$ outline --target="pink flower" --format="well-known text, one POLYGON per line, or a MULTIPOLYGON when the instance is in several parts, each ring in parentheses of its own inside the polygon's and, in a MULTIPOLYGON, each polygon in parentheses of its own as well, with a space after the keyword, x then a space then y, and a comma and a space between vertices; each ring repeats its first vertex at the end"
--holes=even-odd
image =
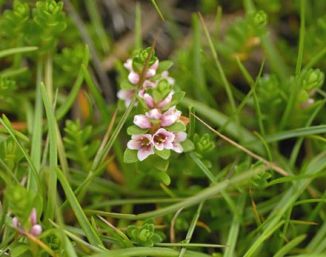
POLYGON ((120 89, 117 94, 117 96, 119 99, 124 101, 127 108, 129 106, 135 93, 135 90, 131 89, 127 90, 124 89, 120 89))
POLYGON ((141 161, 142 161, 152 154, 154 154, 154 147, 152 137, 152 135, 148 134, 145 134, 141 135, 132 135, 132 136, 131 140, 127 143, 127 147, 132 150, 138 150, 137 155, 138 159, 141 161))
POLYGON ((167 127, 175 123, 181 116, 181 112, 177 110, 175 106, 174 106, 162 114, 158 109, 153 109, 148 112, 147 111, 145 115, 141 114, 139 115, 135 115, 134 120, 134 124, 143 129, 147 129, 152 128, 153 125, 158 125, 162 127, 167 127))
POLYGON ((153 140, 155 148, 160 151, 164 149, 173 149, 173 142, 175 139, 175 135, 171 132, 170 132, 163 128, 159 128, 153 136, 153 140))
POLYGON ((147 93, 143 93, 143 94, 139 96, 143 98, 146 104, 149 108, 158 108, 162 109, 163 108, 169 104, 171 103, 174 93, 173 89, 164 99, 156 103, 151 95, 147 93))
POLYGON ((171 149, 178 153, 182 153, 183 152, 183 148, 181 144, 179 143, 185 141, 187 137, 187 134, 184 132, 177 132, 173 134, 175 135, 175 137, 173 143, 172 141, 173 147, 171 149))

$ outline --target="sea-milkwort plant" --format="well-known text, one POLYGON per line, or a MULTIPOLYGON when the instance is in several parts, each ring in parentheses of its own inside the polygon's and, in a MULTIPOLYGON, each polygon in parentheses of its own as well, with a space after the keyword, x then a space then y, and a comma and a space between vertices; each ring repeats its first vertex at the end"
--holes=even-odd
MULTIPOLYGON (((146 49, 137 51, 124 63, 124 67, 128 72, 126 76, 126 82, 122 84, 121 88, 117 95, 119 99, 123 100, 128 107, 133 102, 137 107, 138 112, 133 118, 133 125, 128 127, 127 132, 131 137, 127 144, 127 148, 124 156, 127 163, 143 161, 156 156, 164 160, 170 159, 171 152, 180 153, 187 151, 192 143, 187 138, 186 128, 188 123, 188 118, 182 115, 182 113, 177 107, 178 102, 183 98, 184 92, 178 91, 175 86, 175 80, 169 74, 169 69, 172 65, 172 61, 159 61, 151 47, 146 49), (137 102, 133 101, 134 97, 137 102)), ((153 161, 158 158, 152 158, 153 161)))

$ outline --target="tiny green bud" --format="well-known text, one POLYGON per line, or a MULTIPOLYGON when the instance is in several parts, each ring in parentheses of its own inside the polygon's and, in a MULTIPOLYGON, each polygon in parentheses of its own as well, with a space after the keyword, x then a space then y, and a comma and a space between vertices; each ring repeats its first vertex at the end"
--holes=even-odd
POLYGON ((255 12, 253 15, 253 20, 254 24, 258 27, 262 27, 266 26, 267 22, 267 18, 268 18, 266 13, 263 11, 262 10, 255 12))
POLYGON ((308 70, 303 72, 302 75, 302 84, 304 89, 309 91, 313 89, 315 89, 319 87, 323 84, 324 80, 324 74, 321 70, 317 69, 310 69, 308 70))
POLYGON ((200 137, 200 136, 196 134, 194 138, 196 150, 199 154, 205 154, 211 151, 215 148, 215 144, 212 139, 210 135, 207 133, 205 133, 205 134, 200 137))

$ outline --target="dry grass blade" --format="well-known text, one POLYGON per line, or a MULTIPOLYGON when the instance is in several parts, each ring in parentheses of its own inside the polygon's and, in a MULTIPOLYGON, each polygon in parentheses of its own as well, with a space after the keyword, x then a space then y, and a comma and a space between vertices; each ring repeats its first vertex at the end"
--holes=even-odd
POLYGON ((214 133, 227 142, 232 145, 244 152, 253 158, 264 163, 267 168, 270 168, 274 170, 280 174, 284 176, 289 176, 289 174, 283 169, 274 163, 269 161, 249 150, 231 139, 219 132, 213 128, 200 118, 193 113, 190 114, 192 115, 205 126, 214 133))

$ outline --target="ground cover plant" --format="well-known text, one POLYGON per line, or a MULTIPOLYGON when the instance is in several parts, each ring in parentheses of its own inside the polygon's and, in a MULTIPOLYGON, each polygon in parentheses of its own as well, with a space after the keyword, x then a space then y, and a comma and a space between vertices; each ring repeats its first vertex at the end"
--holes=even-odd
POLYGON ((206 0, 191 1, 171 0, 167 1, 63 0, 0 0, 0 256, 26 257, 65 256, 120 257, 124 256, 229 257, 243 256, 248 257, 293 256, 319 257, 326 256, 326 194, 325 189, 326 159, 325 64, 326 44, 326 2, 321 0, 258 0, 228 1, 206 0))

